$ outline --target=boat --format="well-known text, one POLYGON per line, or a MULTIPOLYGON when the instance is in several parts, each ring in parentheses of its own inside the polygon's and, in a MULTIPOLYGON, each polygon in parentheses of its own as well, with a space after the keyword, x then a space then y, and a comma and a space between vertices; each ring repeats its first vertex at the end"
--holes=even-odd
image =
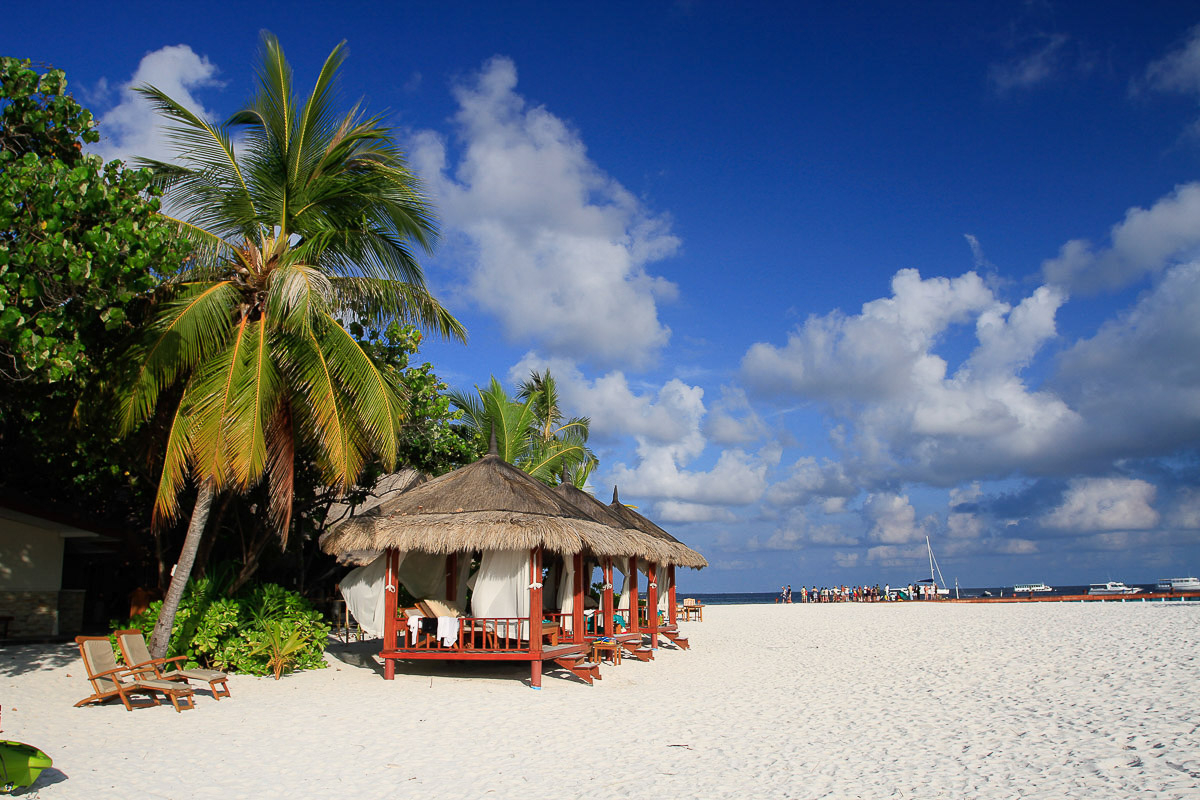
POLYGON ((917 586, 926 586, 931 587, 935 597, 948 597, 950 589, 947 585, 934 556, 928 536, 926 536, 927 551, 930 565, 930 577, 926 579, 922 579, 914 582, 917 586))
POLYGON ((1013 590, 1014 594, 1024 593, 1047 592, 1052 592, 1054 588, 1042 583, 1025 583, 1014 585, 1013 590))
POLYGON ((1162 592, 1200 592, 1200 579, 1193 577, 1181 577, 1177 578, 1166 578, 1158 580, 1157 591, 1162 592))
POLYGON ((1142 588, 1136 587, 1130 587, 1121 582, 1115 581, 1109 581, 1105 583, 1090 584, 1087 595, 1125 595, 1134 594, 1140 592, 1142 588))
POLYGON ((33 784, 44 769, 52 766, 52 759, 36 747, 19 742, 0 740, 0 791, 10 793, 19 788, 24 788, 33 784))

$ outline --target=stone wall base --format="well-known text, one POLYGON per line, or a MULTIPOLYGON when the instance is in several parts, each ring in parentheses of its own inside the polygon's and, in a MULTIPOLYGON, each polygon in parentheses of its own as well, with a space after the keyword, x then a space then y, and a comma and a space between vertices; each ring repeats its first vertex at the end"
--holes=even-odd
POLYGON ((8 637, 13 638, 33 638, 78 633, 82 628, 85 591, 81 590, 63 590, 59 591, 0 591, 0 617, 11 617, 8 626, 8 637))

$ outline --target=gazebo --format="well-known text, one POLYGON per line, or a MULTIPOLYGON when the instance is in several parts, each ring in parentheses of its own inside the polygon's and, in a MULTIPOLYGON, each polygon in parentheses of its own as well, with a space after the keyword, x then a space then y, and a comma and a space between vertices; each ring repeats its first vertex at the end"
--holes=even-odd
MULTIPOLYGON (((658 564, 652 561, 647 563, 647 613, 645 621, 646 630, 650 636, 652 649, 657 647, 657 638, 660 633, 681 647, 687 648, 687 640, 679 634, 677 622, 676 581, 676 565, 700 570, 708 565, 707 560, 698 552, 687 546, 647 518, 620 502, 617 490, 614 486, 613 501, 607 508, 627 527, 636 529, 660 541, 667 552, 666 558, 658 564), (657 611, 659 604, 658 582, 661 578, 667 582, 666 624, 659 626, 657 611), (665 566, 665 575, 659 576, 659 566, 665 566)), ((630 615, 641 625, 637 592, 637 562, 631 559, 629 577, 632 582, 632 594, 629 605, 630 615)))
POLYGON ((476 462, 416 486, 344 522, 322 540, 322 550, 335 556, 360 550, 382 552, 384 580, 383 641, 384 679, 394 679, 396 660, 509 660, 531 662, 531 686, 540 688, 544 663, 555 662, 589 683, 599 675, 597 666, 585 659, 589 647, 584 635, 584 557, 636 557, 649 552, 632 538, 598 522, 540 482, 492 453, 476 462), (542 579, 547 556, 571 561, 573 578, 570 625, 544 625, 542 579), (419 599, 437 606, 436 636, 415 616, 408 618, 408 629, 402 631, 396 591, 401 581, 419 599), (472 557, 478 554, 480 564, 474 577, 471 615, 464 614, 465 582, 472 557))

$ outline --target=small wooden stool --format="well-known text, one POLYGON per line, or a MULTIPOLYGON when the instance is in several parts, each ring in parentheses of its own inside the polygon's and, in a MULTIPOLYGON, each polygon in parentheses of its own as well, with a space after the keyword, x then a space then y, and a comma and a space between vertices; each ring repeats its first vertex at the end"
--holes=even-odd
POLYGON ((620 665, 622 658, 621 645, 616 642, 609 642, 593 641, 592 646, 592 661, 599 663, 602 661, 604 652, 609 654, 609 660, 615 665, 620 665))

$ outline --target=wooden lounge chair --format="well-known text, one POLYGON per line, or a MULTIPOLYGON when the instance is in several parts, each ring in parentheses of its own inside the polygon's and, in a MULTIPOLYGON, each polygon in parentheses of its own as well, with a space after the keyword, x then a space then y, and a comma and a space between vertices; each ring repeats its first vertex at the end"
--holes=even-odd
POLYGON ((197 668, 187 669, 172 666, 172 662, 179 662, 185 660, 184 656, 161 659, 153 659, 149 651, 142 631, 135 629, 117 631, 116 636, 123 658, 127 666, 139 674, 161 680, 183 682, 186 686, 189 679, 207 683, 214 698, 218 700, 222 697, 230 697, 231 693, 227 684, 227 675, 221 671, 197 668))
POLYGON ((130 696, 137 694, 147 695, 151 702, 137 704, 141 706, 159 705, 158 692, 168 697, 177 712, 181 712, 184 708, 194 708, 192 689, 185 684, 163 680, 138 678, 136 672, 127 667, 117 666, 108 637, 77 636, 76 641, 79 646, 85 669, 94 691, 92 695, 76 703, 75 708, 91 703, 105 702, 115 697, 119 698, 127 710, 132 710, 134 706, 130 696))

